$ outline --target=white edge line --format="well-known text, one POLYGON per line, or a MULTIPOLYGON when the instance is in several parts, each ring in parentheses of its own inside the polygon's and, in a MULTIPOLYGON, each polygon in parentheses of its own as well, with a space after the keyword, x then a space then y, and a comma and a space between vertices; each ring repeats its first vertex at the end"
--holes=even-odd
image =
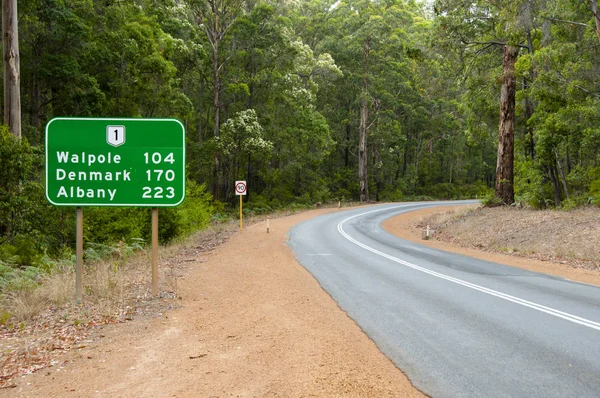
POLYGON ((600 331, 600 323, 535 303, 491 289, 427 269, 384 253, 362 243, 353 238, 343 230, 343 225, 348 221, 354 218, 368 214, 386 210, 405 207, 410 205, 403 205, 390 208, 379 209, 362 213, 346 218, 339 223, 337 229, 346 239, 358 246, 378 255, 400 264, 416 270, 481 292, 493 296, 560 318, 578 324, 600 331))

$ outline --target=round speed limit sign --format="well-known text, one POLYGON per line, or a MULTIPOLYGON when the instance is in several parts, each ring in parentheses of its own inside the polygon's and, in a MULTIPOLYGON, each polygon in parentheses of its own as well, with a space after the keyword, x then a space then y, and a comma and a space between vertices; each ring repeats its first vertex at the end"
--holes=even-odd
POLYGON ((247 190, 246 181, 236 181, 235 183, 235 187, 236 195, 246 195, 247 190))

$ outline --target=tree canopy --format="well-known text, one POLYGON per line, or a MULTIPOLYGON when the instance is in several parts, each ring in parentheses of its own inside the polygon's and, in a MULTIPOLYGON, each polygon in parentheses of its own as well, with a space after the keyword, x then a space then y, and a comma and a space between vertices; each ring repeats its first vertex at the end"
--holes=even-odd
POLYGON ((494 187, 515 192, 501 199, 539 208, 600 204, 600 80, 600 23, 595 0, 521 0, 510 2, 471 0, 437 0, 433 3, 415 0, 308 0, 304 1, 238 0, 106 0, 32 0, 19 3, 22 117, 22 144, 15 143, 3 132, 0 165, 5 178, 0 183, 0 204, 3 210, 0 220, 3 241, 12 242, 20 235, 57 233, 50 246, 67 240, 60 231, 69 214, 47 206, 42 196, 43 174, 41 168, 45 124, 54 116, 139 117, 174 117, 182 120, 187 129, 188 179, 212 194, 212 199, 226 207, 235 203, 234 180, 248 180, 250 209, 294 203, 308 204, 330 200, 389 200, 478 197, 493 194, 494 187), (512 128, 514 152, 510 174, 496 174, 504 147, 506 128, 512 128), (36 221, 47 213, 61 214, 52 221, 36 221), (510 65, 506 63, 506 47, 515 55, 510 65), (28 214, 29 221, 15 221, 21 214, 28 214))

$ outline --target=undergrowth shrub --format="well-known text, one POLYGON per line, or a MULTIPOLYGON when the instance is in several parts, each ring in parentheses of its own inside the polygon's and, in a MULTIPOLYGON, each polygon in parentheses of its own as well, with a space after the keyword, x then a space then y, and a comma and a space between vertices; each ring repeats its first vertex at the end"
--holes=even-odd
MULTIPOLYGON (((212 195, 206 191, 205 185, 200 185, 193 181, 186 181, 186 198, 182 204, 175 209, 178 215, 177 223, 179 221, 178 235, 188 235, 194 232, 207 227, 210 223, 213 216, 216 211, 216 207, 212 202, 212 195)), ((165 236, 167 241, 172 239, 176 236, 165 236)))
POLYGON ((542 172, 536 164, 530 160, 515 163, 514 187, 515 193, 515 201, 524 203, 536 209, 541 209, 546 207, 548 198, 550 198, 546 181, 542 172))

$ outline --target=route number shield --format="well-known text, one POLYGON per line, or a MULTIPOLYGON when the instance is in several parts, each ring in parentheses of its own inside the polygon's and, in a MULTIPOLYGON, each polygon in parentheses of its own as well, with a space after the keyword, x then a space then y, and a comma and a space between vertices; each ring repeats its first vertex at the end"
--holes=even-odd
POLYGON ((107 140, 108 144, 116 147, 121 145, 125 143, 125 126, 107 126, 107 140))

